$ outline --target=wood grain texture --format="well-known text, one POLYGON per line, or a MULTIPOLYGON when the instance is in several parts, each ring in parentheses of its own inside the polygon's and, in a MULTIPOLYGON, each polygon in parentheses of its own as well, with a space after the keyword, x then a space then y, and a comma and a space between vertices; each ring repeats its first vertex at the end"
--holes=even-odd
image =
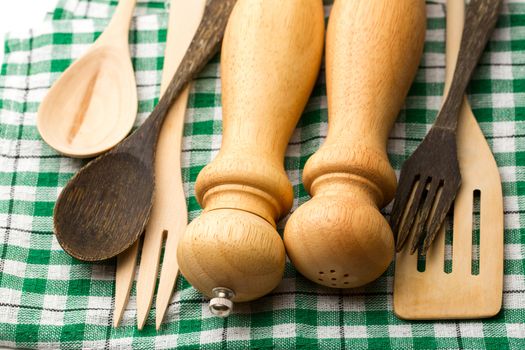
POLYGON ((461 179, 457 155, 456 132, 458 117, 467 85, 495 26, 503 0, 472 0, 468 6, 466 20, 458 56, 458 63, 456 67, 450 89, 433 126, 423 141, 403 165, 392 211, 391 222, 394 233, 397 237, 396 250, 400 251, 405 243, 409 243, 412 254, 422 245, 423 255, 428 251, 452 204, 461 184, 461 179))
POLYGON ((107 259, 115 256, 131 246, 143 232, 149 217, 153 199, 154 181, 154 164, 156 144, 162 124, 174 100, 185 87, 216 53, 222 40, 227 20, 235 2, 234 0, 210 0, 206 7, 203 19, 176 73, 158 104, 147 120, 131 135, 109 152, 91 162, 80 170, 70 181, 60 194, 54 209, 54 230, 58 240, 64 250, 74 257, 86 261, 95 261, 107 259))
POLYGON ((387 159, 386 144, 389 132, 401 108, 417 69, 423 49, 425 30, 425 3, 419 0, 381 1, 353 1, 337 0, 333 6, 328 25, 326 56, 328 107, 328 135, 323 145, 306 163, 302 181, 313 198, 293 212, 286 225, 284 239, 288 255, 297 269, 306 277, 314 282, 330 287, 345 288, 361 286, 379 277, 391 262, 394 253, 392 232, 379 210, 393 198, 397 178, 387 159))
POLYGON ((108 26, 88 51, 68 68, 53 85, 39 107, 37 118, 37 127, 42 138, 57 151, 68 156, 80 158, 92 157, 108 150, 124 139, 131 129, 137 115, 137 95, 135 77, 130 57, 128 43, 128 31, 136 0, 121 0, 108 26))
MULTIPOLYGON (((489 147, 478 125, 468 102, 465 97, 459 116, 457 145, 462 184, 455 201, 454 206, 452 271, 448 273, 444 272, 445 250, 445 227, 442 227, 426 257, 424 272, 419 272, 417 266, 417 255, 410 255, 407 248, 396 255, 394 287, 394 311, 398 317, 412 320, 453 319, 466 319, 490 317, 498 313, 502 305, 504 232, 503 199, 501 181, 497 165, 489 147), (473 196, 475 190, 480 190, 480 211, 479 274, 472 274, 473 228, 473 196)), ((450 86, 459 48, 464 20, 464 2, 455 0, 448 0, 447 5, 447 73, 445 93, 450 86)))
POLYGON ((275 221, 289 211, 293 200, 293 190, 284 170, 284 153, 294 128, 305 106, 318 74, 322 56, 324 29, 322 0, 239 0, 228 23, 221 55, 222 98, 223 110, 223 135, 221 149, 216 159, 204 168, 198 176, 195 191, 198 200, 205 212, 189 225, 179 244, 178 255, 181 272, 192 285, 207 296, 212 296, 212 288, 224 287, 235 291, 234 301, 247 301, 260 297, 275 288, 281 280, 284 268, 285 254, 283 243, 275 228, 275 221))

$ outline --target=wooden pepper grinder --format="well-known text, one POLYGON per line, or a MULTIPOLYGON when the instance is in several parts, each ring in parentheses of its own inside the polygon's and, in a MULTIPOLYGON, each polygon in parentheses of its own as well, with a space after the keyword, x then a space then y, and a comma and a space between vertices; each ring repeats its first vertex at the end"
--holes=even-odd
POLYGON ((197 199, 204 209, 204 213, 190 224, 180 241, 177 254, 181 272, 194 287, 209 297, 215 297, 210 303, 211 312, 225 317, 231 310, 234 301, 242 302, 259 298, 274 289, 281 281, 285 263, 285 249, 281 238, 276 230, 276 220, 290 210, 293 200, 293 191, 284 169, 284 155, 289 139, 313 89, 320 67, 322 57, 324 33, 324 16, 322 0, 239 0, 230 17, 223 42, 221 65, 223 119, 223 133, 221 149, 216 159, 204 168, 198 176, 195 189, 197 199))
POLYGON ((392 200, 396 187, 396 177, 387 157, 386 146, 389 133, 416 73, 423 50, 426 25, 425 1, 419 0, 336 0, 331 12, 327 33, 326 54, 326 69, 329 122, 328 134, 323 146, 306 162, 302 182, 313 198, 295 211, 288 220, 283 237, 288 255, 299 272, 312 281, 329 287, 346 288, 361 286, 379 277, 389 265, 394 255, 394 243, 392 231, 379 210, 392 200))

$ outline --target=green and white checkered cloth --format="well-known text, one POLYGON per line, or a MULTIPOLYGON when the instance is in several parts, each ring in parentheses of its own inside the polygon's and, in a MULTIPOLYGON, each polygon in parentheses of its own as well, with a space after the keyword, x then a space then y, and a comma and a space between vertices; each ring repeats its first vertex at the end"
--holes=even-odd
MULTIPOLYGON (((51 84, 70 63, 82 54, 106 26, 117 0, 61 0, 56 10, 42 23, 29 31, 8 35, 0 79, 0 346, 49 349, 61 348, 122 349, 180 348, 239 349, 251 348, 360 349, 525 349, 525 227, 525 129, 525 1, 506 0, 496 30, 470 85, 469 94, 473 109, 495 155, 501 173, 505 198, 505 269, 503 309, 496 317, 482 321, 406 322, 395 317, 392 310, 393 266, 377 281, 362 288, 347 290, 328 289, 312 283, 300 276, 288 261, 283 281, 277 289, 257 301, 237 305, 235 313, 225 320, 215 317, 208 311, 207 301, 181 277, 178 282, 162 328, 156 333, 154 325, 154 307, 143 331, 136 329, 136 302, 134 289, 121 326, 115 330, 111 325, 114 303, 115 261, 95 264, 83 263, 72 258, 61 249, 52 232, 52 210, 59 191, 84 162, 59 155, 42 141, 35 126, 36 110, 51 84)), ((388 146, 391 162, 397 170, 418 145, 433 121, 441 104, 444 78, 445 0, 427 1, 428 27, 424 58, 404 108, 392 132, 388 146)), ((191 220, 200 213, 193 189, 197 174, 216 154, 220 146, 221 128, 219 62, 217 57, 197 79, 190 96, 183 141, 183 175, 191 220)), ((168 15, 163 0, 139 0, 130 35, 131 50, 140 100, 137 126, 150 113, 158 99, 168 15)), ((326 91, 323 72, 290 143, 284 162, 296 194, 294 208, 309 198, 300 181, 303 164, 319 147, 327 133, 326 91)), ((331 1, 325 0, 328 15, 331 1)), ((285 219, 278 225, 282 233, 285 219)))

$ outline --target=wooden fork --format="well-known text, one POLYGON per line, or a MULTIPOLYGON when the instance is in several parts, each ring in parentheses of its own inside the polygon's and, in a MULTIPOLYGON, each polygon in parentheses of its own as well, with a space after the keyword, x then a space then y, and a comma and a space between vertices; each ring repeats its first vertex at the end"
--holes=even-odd
MULTIPOLYGON (((175 252, 177 248, 179 237, 187 225, 187 216, 186 199, 182 183, 180 157, 180 151, 189 87, 187 87, 172 106, 160 133, 156 157, 156 188, 151 216, 146 228, 137 283, 137 319, 138 329, 142 329, 147 319, 151 305, 157 278, 162 246, 165 236, 167 236, 164 256, 156 303, 156 329, 160 327, 170 300, 172 292, 178 273, 178 265, 175 252)), ((161 87, 161 93, 164 92, 182 59, 198 27, 203 15, 206 0, 171 0, 165 56, 161 87)), ((118 326, 127 303, 135 272, 138 242, 118 256, 116 280, 114 326, 118 326)))
POLYGON ((408 240, 409 234, 413 230, 410 251, 411 255, 420 247, 424 232, 426 233, 421 249, 422 256, 426 253, 443 222, 460 186, 461 180, 457 156, 456 133, 459 113, 467 85, 496 24, 502 0, 472 0, 468 6, 458 59, 450 90, 433 126, 421 144, 407 161, 403 165, 392 211, 391 222, 394 234, 397 238, 396 250, 400 251, 408 240))

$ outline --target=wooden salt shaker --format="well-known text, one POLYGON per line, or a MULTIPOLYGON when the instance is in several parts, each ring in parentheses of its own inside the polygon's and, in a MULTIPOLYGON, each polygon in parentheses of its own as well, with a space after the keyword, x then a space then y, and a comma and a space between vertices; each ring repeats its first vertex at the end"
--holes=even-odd
POLYGON ((311 93, 319 71, 322 56, 324 32, 324 16, 322 0, 238 0, 229 20, 222 47, 221 65, 223 119, 223 133, 221 149, 216 159, 202 170, 198 177, 195 188, 196 196, 205 212, 190 224, 180 241, 177 254, 181 272, 194 287, 212 299, 210 309, 215 315, 226 316, 231 310, 233 301, 249 301, 265 295, 277 286, 282 278, 285 261, 285 247, 276 229, 276 220, 290 210, 293 200, 293 191, 283 167, 285 151, 290 137, 311 93))
POLYGON ((387 157, 386 146, 389 133, 416 73, 423 50, 426 25, 425 2, 421 0, 336 0, 331 13, 327 32, 326 65, 329 123, 328 135, 323 145, 306 163, 303 175, 304 185, 313 198, 295 211, 288 220, 283 237, 288 255, 299 272, 312 281, 329 287, 344 288, 361 286, 379 277, 389 265, 394 255, 394 242, 391 229, 379 210, 392 200, 396 187, 396 177, 387 157))

